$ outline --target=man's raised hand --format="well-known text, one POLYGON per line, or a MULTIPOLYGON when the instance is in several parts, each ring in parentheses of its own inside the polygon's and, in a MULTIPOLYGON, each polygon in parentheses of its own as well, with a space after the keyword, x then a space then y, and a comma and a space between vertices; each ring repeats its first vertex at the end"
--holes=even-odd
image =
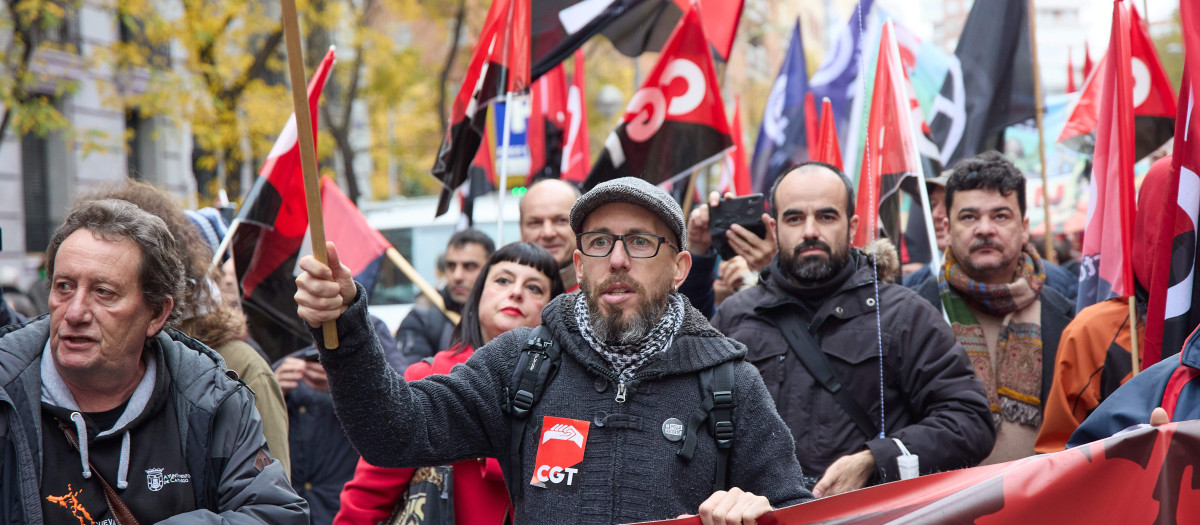
POLYGON ((322 264, 310 255, 301 259, 299 263, 302 273, 296 278, 297 290, 295 297, 298 307, 298 316, 313 327, 318 327, 325 321, 335 320, 356 300, 357 291, 350 269, 341 263, 334 242, 326 242, 327 246, 329 265, 322 264))

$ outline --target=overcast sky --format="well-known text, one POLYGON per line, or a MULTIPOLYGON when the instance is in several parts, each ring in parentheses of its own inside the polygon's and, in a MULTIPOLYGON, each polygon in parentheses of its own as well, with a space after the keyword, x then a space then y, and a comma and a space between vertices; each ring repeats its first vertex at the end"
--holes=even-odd
MULTIPOLYGON (((1095 60, 1106 51, 1109 38, 1113 5, 1111 0, 1086 0, 1081 8, 1082 23, 1088 28, 1087 38, 1090 52, 1095 60)), ((922 39, 932 38, 932 23, 921 19, 923 9, 912 9, 913 0, 878 0, 879 5, 886 9, 904 25, 912 30, 922 39)), ((1140 13, 1144 16, 1143 5, 1149 9, 1149 21, 1169 19, 1178 8, 1180 0, 1146 0, 1144 5, 1142 0, 1124 0, 1133 2, 1140 13)), ((1039 26, 1039 32, 1045 30, 1039 26)))

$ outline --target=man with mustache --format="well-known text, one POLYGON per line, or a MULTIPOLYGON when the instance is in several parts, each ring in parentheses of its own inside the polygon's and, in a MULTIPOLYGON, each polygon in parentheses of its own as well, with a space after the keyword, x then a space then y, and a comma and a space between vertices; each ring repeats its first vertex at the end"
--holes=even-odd
MULTIPOLYGON (((422 295, 418 297, 413 308, 398 327, 395 336, 398 352, 389 352, 389 364, 398 370, 402 370, 408 365, 433 356, 438 351, 449 348, 452 334, 456 325, 446 317, 446 313, 436 307, 429 299, 422 295)), ((452 234, 444 254, 446 285, 438 290, 447 311, 459 313, 478 277, 482 268, 495 249, 492 239, 479 230, 468 228, 452 234)))
POLYGON ((560 353, 555 377, 538 385, 525 385, 526 373, 515 371, 523 353, 528 359, 546 341, 526 328, 511 330, 488 343, 448 375, 409 383, 383 365, 383 351, 367 326, 364 295, 329 243, 329 267, 305 257, 297 284, 298 315, 311 325, 327 372, 335 407, 348 437, 369 463, 387 468, 445 464, 469 458, 496 457, 502 461, 517 523, 625 523, 674 518, 682 514, 699 513, 702 523, 749 524, 773 508, 797 504, 812 498, 803 483, 792 440, 756 370, 743 360, 746 348, 718 332, 676 290, 691 269, 683 211, 669 195, 644 180, 626 177, 599 184, 575 203, 568 217, 578 245, 571 258, 582 292, 561 295, 542 309, 542 327, 560 353), (336 321, 341 341, 337 350, 323 347, 322 321, 336 321), (541 391, 536 403, 524 404, 520 395, 509 395, 518 377, 517 394, 541 391), (726 409, 735 403, 728 421, 706 414, 705 410, 726 409), (728 382, 728 387, 705 389, 711 373, 712 385, 728 382), (529 425, 513 435, 519 417, 529 425))
POLYGON ((995 437, 982 388, 964 352, 937 311, 909 289, 888 283, 899 267, 892 245, 879 242, 871 255, 849 245, 858 221, 851 182, 836 166, 808 161, 779 176, 770 192, 771 217, 766 230, 778 241, 778 256, 761 272, 760 285, 741 291, 722 304, 712 322, 716 329, 748 345, 747 359, 758 367, 779 411, 791 429, 806 482, 819 498, 871 485, 934 472, 974 466, 990 452, 995 437))
POLYGON ((1002 155, 992 150, 960 162, 947 182, 945 199, 951 243, 937 277, 930 277, 916 289, 931 303, 944 310, 958 341, 962 344, 985 389, 997 435, 995 446, 983 464, 1003 462, 1034 455, 1034 447, 1054 374, 1054 364, 1061 333, 1074 316, 1074 305, 1046 282, 1045 264, 1029 240, 1029 221, 1026 215, 1025 177, 1002 155))
POLYGON ((567 293, 578 291, 579 287, 572 261, 572 255, 576 248, 576 240, 569 221, 570 210, 580 195, 579 190, 571 183, 557 179, 543 179, 531 185, 519 204, 521 241, 540 245, 553 255, 561 268, 560 273, 567 293))

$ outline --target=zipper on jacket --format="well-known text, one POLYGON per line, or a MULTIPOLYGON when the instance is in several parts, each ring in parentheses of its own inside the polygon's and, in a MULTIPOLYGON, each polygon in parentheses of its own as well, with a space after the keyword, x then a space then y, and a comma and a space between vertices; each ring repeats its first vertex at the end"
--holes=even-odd
POLYGON ((626 401, 627 389, 625 382, 621 381, 618 385, 616 397, 615 399, 617 403, 623 403, 626 401))

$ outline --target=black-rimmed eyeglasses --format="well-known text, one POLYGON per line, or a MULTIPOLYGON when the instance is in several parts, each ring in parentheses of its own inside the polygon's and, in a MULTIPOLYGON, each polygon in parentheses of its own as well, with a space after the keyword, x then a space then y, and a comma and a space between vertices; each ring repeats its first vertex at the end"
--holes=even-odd
POLYGON ((604 232, 586 232, 577 235, 578 248, 584 255, 592 257, 606 257, 610 255, 617 240, 622 241, 626 254, 632 258, 653 258, 658 254, 660 247, 664 244, 677 250, 679 249, 668 242, 665 237, 647 233, 633 233, 620 235, 604 232))

